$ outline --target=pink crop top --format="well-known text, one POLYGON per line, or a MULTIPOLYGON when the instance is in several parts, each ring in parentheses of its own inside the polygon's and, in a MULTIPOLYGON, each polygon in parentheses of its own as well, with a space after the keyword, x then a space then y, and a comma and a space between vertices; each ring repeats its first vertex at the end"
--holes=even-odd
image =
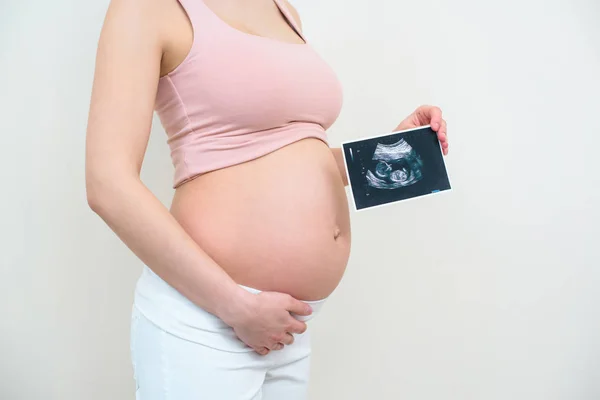
POLYGON ((317 138, 328 144, 325 131, 333 124, 339 114, 342 103, 342 88, 333 71, 306 41, 289 12, 280 0, 274 0, 287 21, 303 40, 303 44, 289 43, 240 31, 227 24, 201 0, 179 0, 192 24, 194 39, 190 52, 185 59, 175 70, 160 78, 155 108, 167 135, 175 171, 174 184, 175 188, 203 173, 245 162, 262 156, 303 138, 317 138))

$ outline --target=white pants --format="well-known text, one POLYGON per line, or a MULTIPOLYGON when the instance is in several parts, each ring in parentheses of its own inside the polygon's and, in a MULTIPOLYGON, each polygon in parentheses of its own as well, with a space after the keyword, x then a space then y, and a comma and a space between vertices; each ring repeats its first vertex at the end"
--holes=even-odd
MULTIPOLYGON (((131 330, 131 353, 136 385, 136 400, 306 400, 307 394, 311 351, 310 347, 309 330, 302 334, 296 334, 294 343, 278 351, 271 351, 267 356, 260 356, 240 341, 231 328, 215 316, 192 304, 148 269, 144 271, 136 289, 136 302, 133 308, 131 330)), ((309 302, 316 313, 322 302, 309 302)))

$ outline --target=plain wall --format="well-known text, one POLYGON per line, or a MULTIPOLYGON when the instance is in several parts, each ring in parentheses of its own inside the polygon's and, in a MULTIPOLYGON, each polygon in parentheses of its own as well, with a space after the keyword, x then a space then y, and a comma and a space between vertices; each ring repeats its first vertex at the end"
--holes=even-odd
MULTIPOLYGON (((449 125, 451 155, 446 159, 454 191, 351 215, 354 245, 347 273, 320 316, 312 322, 314 348, 311 399, 510 400, 590 400, 600 398, 600 258, 598 254, 600 189, 598 151, 600 144, 600 4, 595 0, 418 1, 296 0, 307 35, 322 56, 336 69, 345 89, 345 104, 340 118, 329 132, 331 143, 387 132, 422 102, 442 106, 449 125)), ((1 206, 0 263, 0 399, 119 400, 134 399, 128 336, 133 287, 142 264, 87 207, 84 186, 84 142, 97 39, 108 1, 33 1, 1 0, 0 13, 1 206)), ((172 169, 164 133, 156 118, 143 170, 143 180, 168 207, 171 196, 172 169)))

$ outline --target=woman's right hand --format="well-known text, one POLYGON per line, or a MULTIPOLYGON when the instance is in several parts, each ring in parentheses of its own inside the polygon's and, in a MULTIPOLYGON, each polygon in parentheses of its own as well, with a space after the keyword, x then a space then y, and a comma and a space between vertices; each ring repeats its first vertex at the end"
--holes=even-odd
POLYGON ((272 350, 280 350, 286 345, 292 344, 294 340, 293 334, 303 334, 307 328, 305 323, 298 320, 290 314, 293 313, 302 316, 308 316, 313 312, 309 305, 286 294, 275 292, 262 292, 258 294, 253 294, 240 287, 239 298, 231 302, 227 310, 218 317, 233 328, 238 338, 261 355, 266 355, 272 350))

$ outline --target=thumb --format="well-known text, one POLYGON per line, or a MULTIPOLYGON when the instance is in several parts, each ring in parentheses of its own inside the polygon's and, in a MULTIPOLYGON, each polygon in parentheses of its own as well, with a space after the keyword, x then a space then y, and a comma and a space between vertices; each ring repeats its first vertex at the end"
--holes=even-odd
POLYGON ((286 306, 287 311, 303 316, 308 316, 312 314, 312 308, 307 304, 292 297, 290 297, 290 301, 287 307, 286 306))

